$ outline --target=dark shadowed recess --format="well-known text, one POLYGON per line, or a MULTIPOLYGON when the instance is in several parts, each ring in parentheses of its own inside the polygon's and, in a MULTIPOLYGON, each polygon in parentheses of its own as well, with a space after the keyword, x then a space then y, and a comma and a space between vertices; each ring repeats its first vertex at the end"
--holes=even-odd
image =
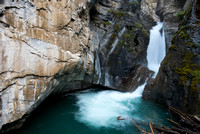
POLYGON ((99 85, 93 85, 92 87, 83 89, 75 90, 70 91, 68 92, 57 94, 52 95, 47 98, 35 109, 30 113, 28 113, 25 115, 20 119, 14 122, 10 123, 5 126, 2 127, 2 133, 0 133, 1 134, 20 134, 19 132, 26 126, 28 125, 26 124, 31 124, 32 120, 41 112, 39 111, 42 111, 49 107, 53 104, 56 104, 61 98, 62 100, 62 96, 73 93, 80 91, 83 91, 88 89, 103 90, 112 90, 114 89, 110 89, 110 88, 99 85), (19 125, 19 127, 16 127, 16 125, 19 125), (16 129, 17 128, 19 129, 16 129))
POLYGON ((199 20, 200 18, 200 0, 197 0, 196 15, 196 16, 199 20))
POLYGON ((175 2, 174 2, 176 7, 179 8, 184 8, 182 7, 186 4, 184 3, 188 0, 175 0, 175 2))
POLYGON ((0 0, 0 4, 4 4, 4 0, 0 0))

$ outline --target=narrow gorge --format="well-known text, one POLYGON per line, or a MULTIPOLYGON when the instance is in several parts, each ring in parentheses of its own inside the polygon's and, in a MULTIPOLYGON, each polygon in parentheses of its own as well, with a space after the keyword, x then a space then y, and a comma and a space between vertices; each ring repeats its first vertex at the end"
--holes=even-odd
POLYGON ((78 0, 74 1, 66 0, 0 0, 0 116, 0 133, 8 132, 25 134, 30 132, 35 133, 117 133, 138 133, 137 129, 130 125, 130 119, 135 119, 137 123, 144 122, 151 122, 161 125, 170 127, 172 125, 165 120, 170 116, 166 108, 172 106, 183 112, 196 115, 200 114, 200 19, 200 0, 194 0, 78 0), (123 120, 117 120, 119 116, 123 120))

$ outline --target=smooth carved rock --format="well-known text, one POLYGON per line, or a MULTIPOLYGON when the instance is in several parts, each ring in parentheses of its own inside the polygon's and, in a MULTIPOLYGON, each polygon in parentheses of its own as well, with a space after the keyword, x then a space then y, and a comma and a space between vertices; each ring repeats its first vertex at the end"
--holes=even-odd
POLYGON ((5 131, 10 128, 6 126, 6 124, 18 121, 21 123, 13 124, 13 128, 21 126, 23 122, 20 120, 24 115, 29 113, 39 105, 45 98, 51 94, 61 92, 66 92, 70 90, 74 90, 90 86, 92 82, 91 78, 93 71, 93 47, 88 43, 90 36, 90 31, 88 27, 89 18, 87 4, 87 0, 76 0, 74 3, 63 0, 58 1, 54 0, 50 1, 46 0, 24 0, 26 1, 18 0, 8 0, 4 1, 0 0, 0 84, 0 130, 5 131), (87 83, 83 85, 84 81, 87 83))

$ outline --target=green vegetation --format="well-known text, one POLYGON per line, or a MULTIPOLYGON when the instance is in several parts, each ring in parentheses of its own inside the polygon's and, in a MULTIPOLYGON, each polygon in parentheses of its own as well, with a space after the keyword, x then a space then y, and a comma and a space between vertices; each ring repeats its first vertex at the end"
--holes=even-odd
POLYGON ((126 39, 129 39, 133 37, 133 35, 129 32, 128 32, 124 34, 123 35, 122 37, 126 39))
MULTIPOLYGON (((183 88, 184 92, 188 91, 185 95, 185 101, 183 102, 186 108, 190 102, 187 100, 191 100, 191 98, 199 104, 200 102, 199 88, 200 82, 200 66, 198 62, 198 56, 200 53, 198 48, 199 48, 198 44, 195 43, 193 38, 196 38, 196 36, 193 29, 196 28, 187 21, 190 20, 192 8, 192 5, 189 5, 186 9, 186 10, 178 12, 177 15, 181 21, 179 24, 179 28, 180 28, 172 38, 172 44, 174 44, 169 47, 169 53, 172 54, 175 59, 171 59, 169 64, 167 65, 175 69, 174 70, 177 77, 178 76, 179 80, 178 80, 180 88, 183 88), (172 51, 175 50, 177 51, 172 51)), ((166 64, 168 63, 168 59, 166 57, 164 63, 166 64)))
POLYGON ((133 39, 134 35, 131 30, 129 30, 127 31, 124 33, 123 32, 122 38, 119 42, 119 46, 123 47, 121 46, 123 46, 127 48, 128 50, 130 47, 132 43, 133 45, 134 41, 134 37, 133 39))
POLYGON ((115 32, 119 32, 120 26, 120 24, 116 24, 114 28, 114 30, 115 32))
POLYGON ((177 36, 178 38, 177 33, 172 37, 171 44, 174 44, 176 40, 177 36))
POLYGON ((169 46, 169 50, 176 50, 176 47, 178 47, 174 44, 173 44, 169 46))
POLYGON ((102 25, 106 26, 112 24, 110 22, 106 21, 102 23, 104 24, 102 25))
POLYGON ((115 15, 119 17, 126 17, 130 15, 126 13, 121 9, 121 10, 116 11, 112 10, 108 10, 109 12, 114 14, 115 15))
POLYGON ((179 30, 172 38, 172 39, 171 43, 174 44, 177 39, 178 41, 179 36, 180 37, 183 39, 189 39, 189 34, 185 31, 189 29, 189 26, 184 26, 186 25, 182 26, 179 30))
POLYGON ((113 10, 109 10, 109 12, 114 14, 120 17, 126 16, 125 15, 125 14, 123 10, 115 11, 113 10))
POLYGON ((137 28, 141 29, 144 34, 144 35, 149 36, 149 32, 148 34, 147 30, 144 29, 143 25, 135 22, 136 23, 134 23, 137 28))
POLYGON ((200 79, 200 70, 195 70, 191 72, 191 74, 193 77, 198 79, 199 81, 200 79))
POLYGON ((142 29, 143 28, 142 24, 136 23, 135 21, 135 26, 138 28, 142 29))
POLYGON ((130 3, 131 5, 135 6, 139 5, 138 1, 134 1, 130 3))
POLYGON ((147 32, 148 31, 143 28, 142 31, 146 36, 149 36, 149 33, 147 32))
POLYGON ((188 17, 190 17, 191 14, 191 10, 192 10, 192 5, 188 5, 188 7, 184 11, 179 11, 179 12, 178 11, 176 16, 181 20, 184 19, 183 21, 186 21, 188 19, 188 17), (186 20, 185 19, 186 19, 186 20))
MULTIPOLYGON (((179 47, 177 46, 179 45, 173 45, 169 47, 169 50, 182 49, 178 51, 182 53, 182 54, 180 57, 181 62, 180 66, 176 66, 175 73, 177 73, 179 76, 179 81, 184 87, 192 90, 193 91, 198 91, 197 83, 198 85, 200 81, 200 65, 196 64, 196 60, 198 51, 196 51, 198 47, 197 45, 193 43, 190 37, 191 30, 190 25, 180 25, 181 27, 177 33, 173 36, 172 40, 172 44, 178 44, 183 46, 179 47), (180 44, 181 43, 183 44, 180 44), (179 48, 176 48, 177 47, 179 48)), ((189 9, 184 12, 188 11, 187 12, 188 15, 189 13, 189 9)), ((184 14, 186 14, 185 12, 184 14)))
POLYGON ((187 25, 185 25, 181 27, 179 31, 185 30, 189 29, 189 26, 187 25))
POLYGON ((111 46, 117 36, 117 33, 115 31, 111 36, 108 43, 108 46, 111 46))
POLYGON ((180 75, 180 83, 186 87, 189 88, 188 81, 192 82, 190 84, 190 89, 197 91, 198 91, 198 89, 196 85, 199 83, 200 79, 200 66, 196 64, 195 64, 191 61, 197 56, 191 52, 189 52, 183 55, 182 56, 182 67, 178 68, 176 68, 175 72, 180 75))
POLYGON ((188 6, 184 11, 177 13, 177 16, 183 21, 181 21, 179 25, 181 26, 184 25, 185 21, 186 23, 188 19, 189 20, 190 15, 191 17, 192 5, 188 5, 188 6), (180 16, 181 17, 179 17, 179 16, 180 16))
POLYGON ((179 17, 179 19, 183 19, 183 18, 185 14, 185 12, 184 11, 180 11, 177 13, 177 17, 179 17))
POLYGON ((114 11, 114 14, 120 17, 126 16, 125 15, 124 13, 123 10, 120 10, 118 11, 114 11))
POLYGON ((189 38, 189 34, 183 31, 180 31, 178 35, 180 37, 183 39, 188 39, 189 38))
POLYGON ((114 11, 110 9, 111 10, 107 10, 111 13, 114 11))
POLYGON ((117 36, 118 33, 120 29, 120 24, 116 24, 114 28, 114 31, 112 35, 109 40, 108 44, 109 46, 112 45, 112 44, 117 36))
POLYGON ((118 64, 122 64, 122 61, 120 60, 119 59, 118 64))
POLYGON ((190 47, 191 49, 194 48, 198 48, 199 46, 191 42, 185 42, 184 45, 186 45, 190 47))

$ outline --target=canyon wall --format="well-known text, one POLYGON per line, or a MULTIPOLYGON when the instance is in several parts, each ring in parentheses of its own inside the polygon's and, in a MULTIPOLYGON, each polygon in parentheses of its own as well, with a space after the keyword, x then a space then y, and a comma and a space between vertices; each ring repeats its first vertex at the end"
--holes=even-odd
POLYGON ((171 45, 171 41, 173 36, 176 32, 178 30, 179 22, 182 20, 179 17, 179 12, 180 14, 183 10, 185 5, 187 5, 188 2, 192 0, 158 0, 158 3, 156 9, 156 13, 161 19, 161 21, 163 21, 165 28, 165 32, 166 44, 167 48, 171 45))
MULTIPOLYGON (((183 9, 175 15, 181 20, 179 24, 178 30, 174 35, 171 41, 171 45, 168 50, 167 54, 162 63, 157 76, 155 79, 151 79, 146 86, 143 94, 143 98, 149 99, 154 101, 168 106, 169 105, 174 107, 184 112, 192 114, 200 114, 200 55, 200 29, 199 4, 199 0, 187 0, 183 6, 182 5, 183 9)), ((171 5, 163 5, 167 7, 171 5)), ((181 3, 184 1, 178 1, 181 3)))
POLYGON ((155 21, 159 20, 155 13, 156 12, 151 12, 156 6, 155 1, 152 5, 149 1, 144 0, 120 1, 113 1, 101 0, 96 3, 91 9, 90 16, 90 26, 91 32, 93 36, 93 44, 96 44, 94 49, 95 53, 95 67, 96 73, 95 77, 97 81, 96 83, 102 85, 115 89, 122 91, 131 91, 135 90, 138 86, 144 83, 154 73, 147 69, 147 63, 146 56, 147 48, 149 41, 149 29, 157 23, 155 21))
POLYGON ((153 26, 158 19, 155 13, 156 1, 134 0, 129 1, 125 0, 120 1, 108 0, 103 0, 99 1, 95 0, 90 1, 82 0, 71 1, 61 0, 1 0, 0 3, 0 98, 0 128, 2 132, 21 127, 27 116, 45 99, 49 96, 55 94, 85 89, 94 85, 101 85, 121 91, 132 91, 145 82, 154 73, 147 69, 146 52, 149 39, 149 34, 148 30, 153 26))
MULTIPOLYGON (((9 124, 16 121, 21 122, 20 119, 23 119, 25 115, 31 112, 42 101, 52 93, 62 92, 84 88, 91 86, 92 80, 92 76, 94 68, 93 63, 93 46, 89 44, 90 36, 88 8, 86 0, 76 0, 75 2, 63 0, 1 0, 0 7, 0 84, 0 127, 2 131, 6 131, 7 127, 13 127, 9 124)), ((17 123, 19 128, 22 123, 17 123)))

